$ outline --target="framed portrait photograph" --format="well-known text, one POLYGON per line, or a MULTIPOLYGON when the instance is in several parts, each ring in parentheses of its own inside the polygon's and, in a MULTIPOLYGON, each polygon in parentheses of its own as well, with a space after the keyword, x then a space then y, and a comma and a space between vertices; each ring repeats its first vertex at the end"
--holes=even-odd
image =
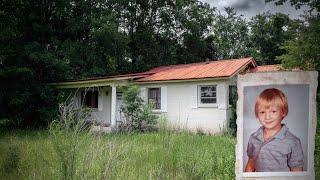
POLYGON ((236 165, 235 169, 237 179, 253 179, 257 178, 262 179, 285 179, 290 177, 290 179, 314 179, 314 149, 316 126, 316 106, 317 72, 309 71, 297 71, 293 72, 272 72, 250 73, 238 76, 238 94, 239 98, 237 104, 237 135, 236 158, 236 165))

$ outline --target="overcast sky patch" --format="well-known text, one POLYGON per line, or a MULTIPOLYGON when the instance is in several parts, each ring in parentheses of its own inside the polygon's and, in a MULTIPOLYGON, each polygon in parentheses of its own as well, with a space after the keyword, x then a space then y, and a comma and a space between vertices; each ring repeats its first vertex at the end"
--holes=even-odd
POLYGON ((284 5, 280 6, 275 6, 274 3, 275 2, 265 3, 265 0, 199 0, 201 1, 210 4, 210 6, 215 7, 220 11, 222 12, 224 11, 224 7, 230 7, 234 8, 237 12, 238 14, 242 14, 245 18, 249 19, 254 16, 258 14, 261 14, 268 11, 271 13, 275 13, 279 12, 281 13, 288 14, 291 18, 296 19, 302 14, 305 9, 306 11, 306 6, 301 9, 297 10, 293 7, 291 6, 289 1, 287 1, 284 5))

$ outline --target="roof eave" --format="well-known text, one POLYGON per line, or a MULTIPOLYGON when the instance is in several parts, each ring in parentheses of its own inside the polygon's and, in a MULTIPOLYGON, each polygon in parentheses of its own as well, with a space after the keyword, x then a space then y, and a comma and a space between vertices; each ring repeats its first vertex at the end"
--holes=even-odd
POLYGON ((183 82, 190 82, 199 81, 216 80, 223 80, 230 79, 230 76, 222 76, 220 77, 215 77, 199 78, 183 79, 178 79, 164 80, 160 80, 144 81, 134 81, 135 83, 140 84, 147 84, 162 83, 166 83, 183 82))
POLYGON ((255 60, 253 59, 255 58, 251 58, 248 62, 241 66, 238 70, 233 73, 230 77, 231 78, 242 72, 248 68, 248 65, 252 64, 254 68, 257 67, 257 64, 255 60))
POLYGON ((135 79, 139 77, 118 77, 116 78, 108 78, 102 79, 86 80, 67 82, 51 83, 48 85, 54 86, 60 89, 65 88, 77 88, 92 87, 111 86, 115 84, 121 84, 135 79))

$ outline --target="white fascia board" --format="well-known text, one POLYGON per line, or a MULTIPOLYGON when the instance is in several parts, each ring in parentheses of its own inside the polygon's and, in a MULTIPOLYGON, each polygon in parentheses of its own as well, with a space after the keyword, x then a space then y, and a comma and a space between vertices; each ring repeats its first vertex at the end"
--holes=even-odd
POLYGON ((129 81, 125 79, 117 80, 113 80, 115 79, 109 80, 109 79, 107 80, 94 80, 80 81, 68 82, 54 83, 48 84, 54 86, 55 86, 60 89, 77 88, 94 87, 95 87, 111 86, 115 84, 120 85, 126 84, 129 81))
POLYGON ((230 77, 223 77, 219 78, 206 78, 192 79, 176 80, 170 80, 154 81, 144 81, 146 82, 140 81, 133 81, 134 83, 139 84, 152 84, 169 83, 186 82, 195 82, 213 80, 226 80, 232 78, 230 77))

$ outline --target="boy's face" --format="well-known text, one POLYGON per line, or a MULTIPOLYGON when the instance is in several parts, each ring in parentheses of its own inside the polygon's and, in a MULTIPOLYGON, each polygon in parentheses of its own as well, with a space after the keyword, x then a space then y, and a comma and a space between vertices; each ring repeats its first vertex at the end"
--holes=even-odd
POLYGON ((281 122, 285 116, 280 107, 275 105, 271 105, 265 106, 266 105, 262 105, 258 107, 258 118, 261 124, 264 128, 274 130, 280 128, 281 128, 281 122))

